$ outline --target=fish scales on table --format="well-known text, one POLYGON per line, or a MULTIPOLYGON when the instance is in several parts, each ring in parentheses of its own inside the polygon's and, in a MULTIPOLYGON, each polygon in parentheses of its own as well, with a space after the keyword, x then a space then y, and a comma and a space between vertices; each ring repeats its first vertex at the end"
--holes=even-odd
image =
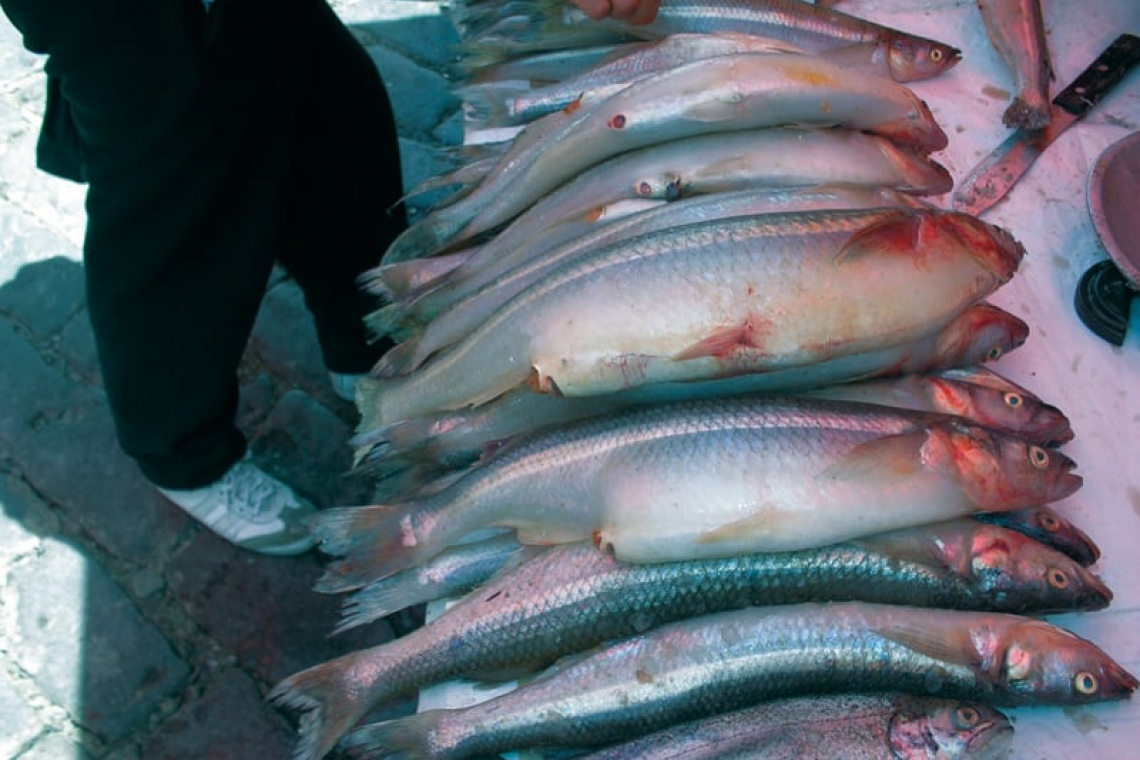
POLYGON ((362 758, 410 757, 455 760, 529 748, 587 748, 625 740, 683 721, 749 706, 770 698, 845 691, 896 691, 976 701, 997 706, 1076 705, 1130 697, 1138 680, 1092 643, 1045 621, 1002 613, 957 611, 855 602, 748 608, 711 614, 663 626, 619 642, 508 693, 464 709, 429 711, 356 729, 341 742, 351 756, 362 758))
POLYGON ((1045 128, 1051 120, 1049 88, 1053 75, 1040 0, 976 0, 989 39, 1009 67, 1014 76, 1017 92, 1012 102, 1003 114, 1003 124, 1014 129, 1037 130, 1045 128))
POLYGON ((581 760, 997 760, 1006 755, 1015 728, 1002 712, 982 704, 900 694, 885 693, 828 695, 783 699, 679 725, 584 756, 581 760))
POLYGON ((930 606, 1021 611, 1095 609, 1107 605, 1112 593, 1094 576, 1063 555, 1014 532, 966 519, 883 535, 852 543, 799 552, 748 555, 723 559, 641 565, 624 564, 587 543, 553 547, 489 581, 421 629, 389 643, 346 655, 288 678, 274 689, 273 699, 306 711, 302 719, 301 757, 320 757, 345 731, 376 706, 409 691, 458 676, 523 670, 545 666, 562 656, 588 649, 605 641, 637 634, 666 622, 747 605, 769 605, 811 600, 863 600, 930 606))
POLYGON ((591 540, 620 559, 643 562, 732 555, 744 551, 779 551, 816 546, 891 529, 938 521, 979 511, 1001 511, 1051 502, 1075 492, 1082 482, 1069 458, 1015 436, 968 424, 956 418, 845 402, 755 397, 649 405, 562 426, 525 437, 430 495, 400 503, 325 510, 315 517, 311 528, 323 551, 342 558, 330 564, 329 572, 365 583, 425 561, 471 533, 487 527, 510 527, 527 543, 558 543, 591 540))
POLYGON ((858 43, 884 44, 887 49, 887 66, 892 77, 899 82, 934 77, 957 64, 961 52, 950 45, 871 22, 851 15, 798 0, 662 0, 655 21, 637 26, 614 19, 597 22, 559 0, 537 0, 521 3, 491 2, 464 2, 453 11, 463 36, 462 48, 470 55, 486 62, 534 51, 577 46, 573 36, 585 27, 593 30, 608 28, 628 37, 660 37, 680 33, 737 32, 776 39, 817 52, 858 43), (509 9, 511 24, 500 24, 502 9, 509 9))
POLYGON ((504 441, 548 427, 606 413, 638 403, 757 393, 785 393, 884 375, 931 372, 998 359, 1023 344, 1029 331, 1027 325, 1015 316, 987 303, 968 308, 940 331, 903 345, 813 364, 800 369, 747 375, 702 383, 662 384, 634 391, 588 397, 570 398, 535 393, 522 387, 478 408, 452 411, 385 426, 375 421, 376 384, 366 377, 358 382, 358 399, 362 416, 356 436, 349 443, 356 448, 354 469, 379 479, 378 484, 389 497, 412 490, 448 471, 465 468, 501 447, 504 441))
POLYGON ((946 147, 947 138, 926 107, 908 88, 878 76, 846 69, 811 55, 753 53, 721 56, 697 61, 639 80, 638 84, 594 103, 548 115, 529 124, 485 180, 456 202, 428 214, 395 239, 384 255, 385 264, 432 254, 505 224, 540 197, 594 164, 623 152, 695 134, 726 132, 792 123, 807 126, 841 126, 878 134, 928 152, 946 147))
POLYGON ((662 382, 695 380, 800 367, 842 356, 903 344, 936 331, 1012 278, 1025 251, 1008 233, 970 216, 931 209, 879 209, 771 214, 709 221, 648 233, 578 257, 524 289, 466 337, 411 374, 380 380, 378 423, 386 425, 436 412, 483 404, 527 382, 538 390, 571 396, 591 395, 662 382))

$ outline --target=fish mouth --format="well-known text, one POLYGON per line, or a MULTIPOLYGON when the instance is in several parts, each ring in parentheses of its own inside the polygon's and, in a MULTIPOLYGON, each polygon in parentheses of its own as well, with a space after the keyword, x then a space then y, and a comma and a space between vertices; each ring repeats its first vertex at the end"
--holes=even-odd
POLYGON ((976 760, 995 760, 1004 756, 1012 742, 1014 731, 1013 725, 1007 720, 991 720, 981 726, 966 742, 967 754, 976 760))
POLYGON ((1085 574, 1085 584, 1087 588, 1084 595, 1089 605, 1088 609, 1103 609, 1109 606, 1114 597, 1112 590, 1109 587, 1101 578, 1090 572, 1085 574))
POLYGON ((1110 661, 1105 668, 1106 685, 1102 696, 1107 699, 1122 699, 1130 697, 1140 684, 1139 680, 1116 662, 1110 661))

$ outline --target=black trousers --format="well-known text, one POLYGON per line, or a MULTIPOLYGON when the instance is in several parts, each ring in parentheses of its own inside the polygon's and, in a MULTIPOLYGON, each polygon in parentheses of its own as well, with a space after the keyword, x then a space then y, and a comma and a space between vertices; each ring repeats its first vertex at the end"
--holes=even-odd
POLYGON ((363 372, 371 366, 383 347, 369 344, 362 317, 378 304, 358 289, 356 276, 377 264, 388 243, 404 228, 398 142, 387 94, 372 61, 323 0, 218 0, 208 15, 199 0, 0 0, 31 51, 46 54, 51 94, 38 156, 40 168, 89 182, 84 256, 88 301, 104 382, 121 446, 156 485, 190 489, 213 481, 244 453, 245 439, 233 423, 239 397, 236 372, 275 260, 295 277, 312 312, 327 368, 340 372, 363 372))

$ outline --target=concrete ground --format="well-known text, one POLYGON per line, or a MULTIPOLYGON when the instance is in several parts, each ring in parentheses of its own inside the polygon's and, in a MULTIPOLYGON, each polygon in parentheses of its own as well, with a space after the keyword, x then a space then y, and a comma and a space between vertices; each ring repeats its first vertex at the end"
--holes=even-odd
MULTIPOLYGON (((341 600, 311 591, 323 561, 314 552, 299 558, 271 559, 235 549, 198 526, 154 491, 117 447, 101 384, 85 307, 82 270, 83 188, 35 171, 33 158, 43 96, 42 60, 24 52, 18 35, 4 18, 0 28, 0 409, 0 760, 237 760, 287 757, 295 740, 292 718, 263 701, 269 687, 287 675, 345 652, 389 640, 394 630, 389 620, 331 639, 341 600)), ((351 504, 367 498, 369 483, 347 476, 356 410, 330 393, 311 325, 296 286, 282 275, 270 287, 244 362, 241 419, 257 461, 325 506, 351 504)), ((454 31, 436 3, 405 0, 343 0, 332 3, 371 51, 391 91, 399 123, 408 186, 437 170, 438 146, 460 140, 461 124, 447 77, 454 31)), ((412 709, 407 702, 387 708, 390 713, 412 709)))

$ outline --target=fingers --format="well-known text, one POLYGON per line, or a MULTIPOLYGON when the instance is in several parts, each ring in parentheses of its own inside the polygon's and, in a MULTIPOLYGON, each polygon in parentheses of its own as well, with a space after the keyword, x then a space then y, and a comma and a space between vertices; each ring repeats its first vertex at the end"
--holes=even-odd
POLYGON ((610 17, 636 25, 648 24, 655 19, 660 5, 660 0, 569 0, 579 8, 591 19, 598 20, 610 17))

